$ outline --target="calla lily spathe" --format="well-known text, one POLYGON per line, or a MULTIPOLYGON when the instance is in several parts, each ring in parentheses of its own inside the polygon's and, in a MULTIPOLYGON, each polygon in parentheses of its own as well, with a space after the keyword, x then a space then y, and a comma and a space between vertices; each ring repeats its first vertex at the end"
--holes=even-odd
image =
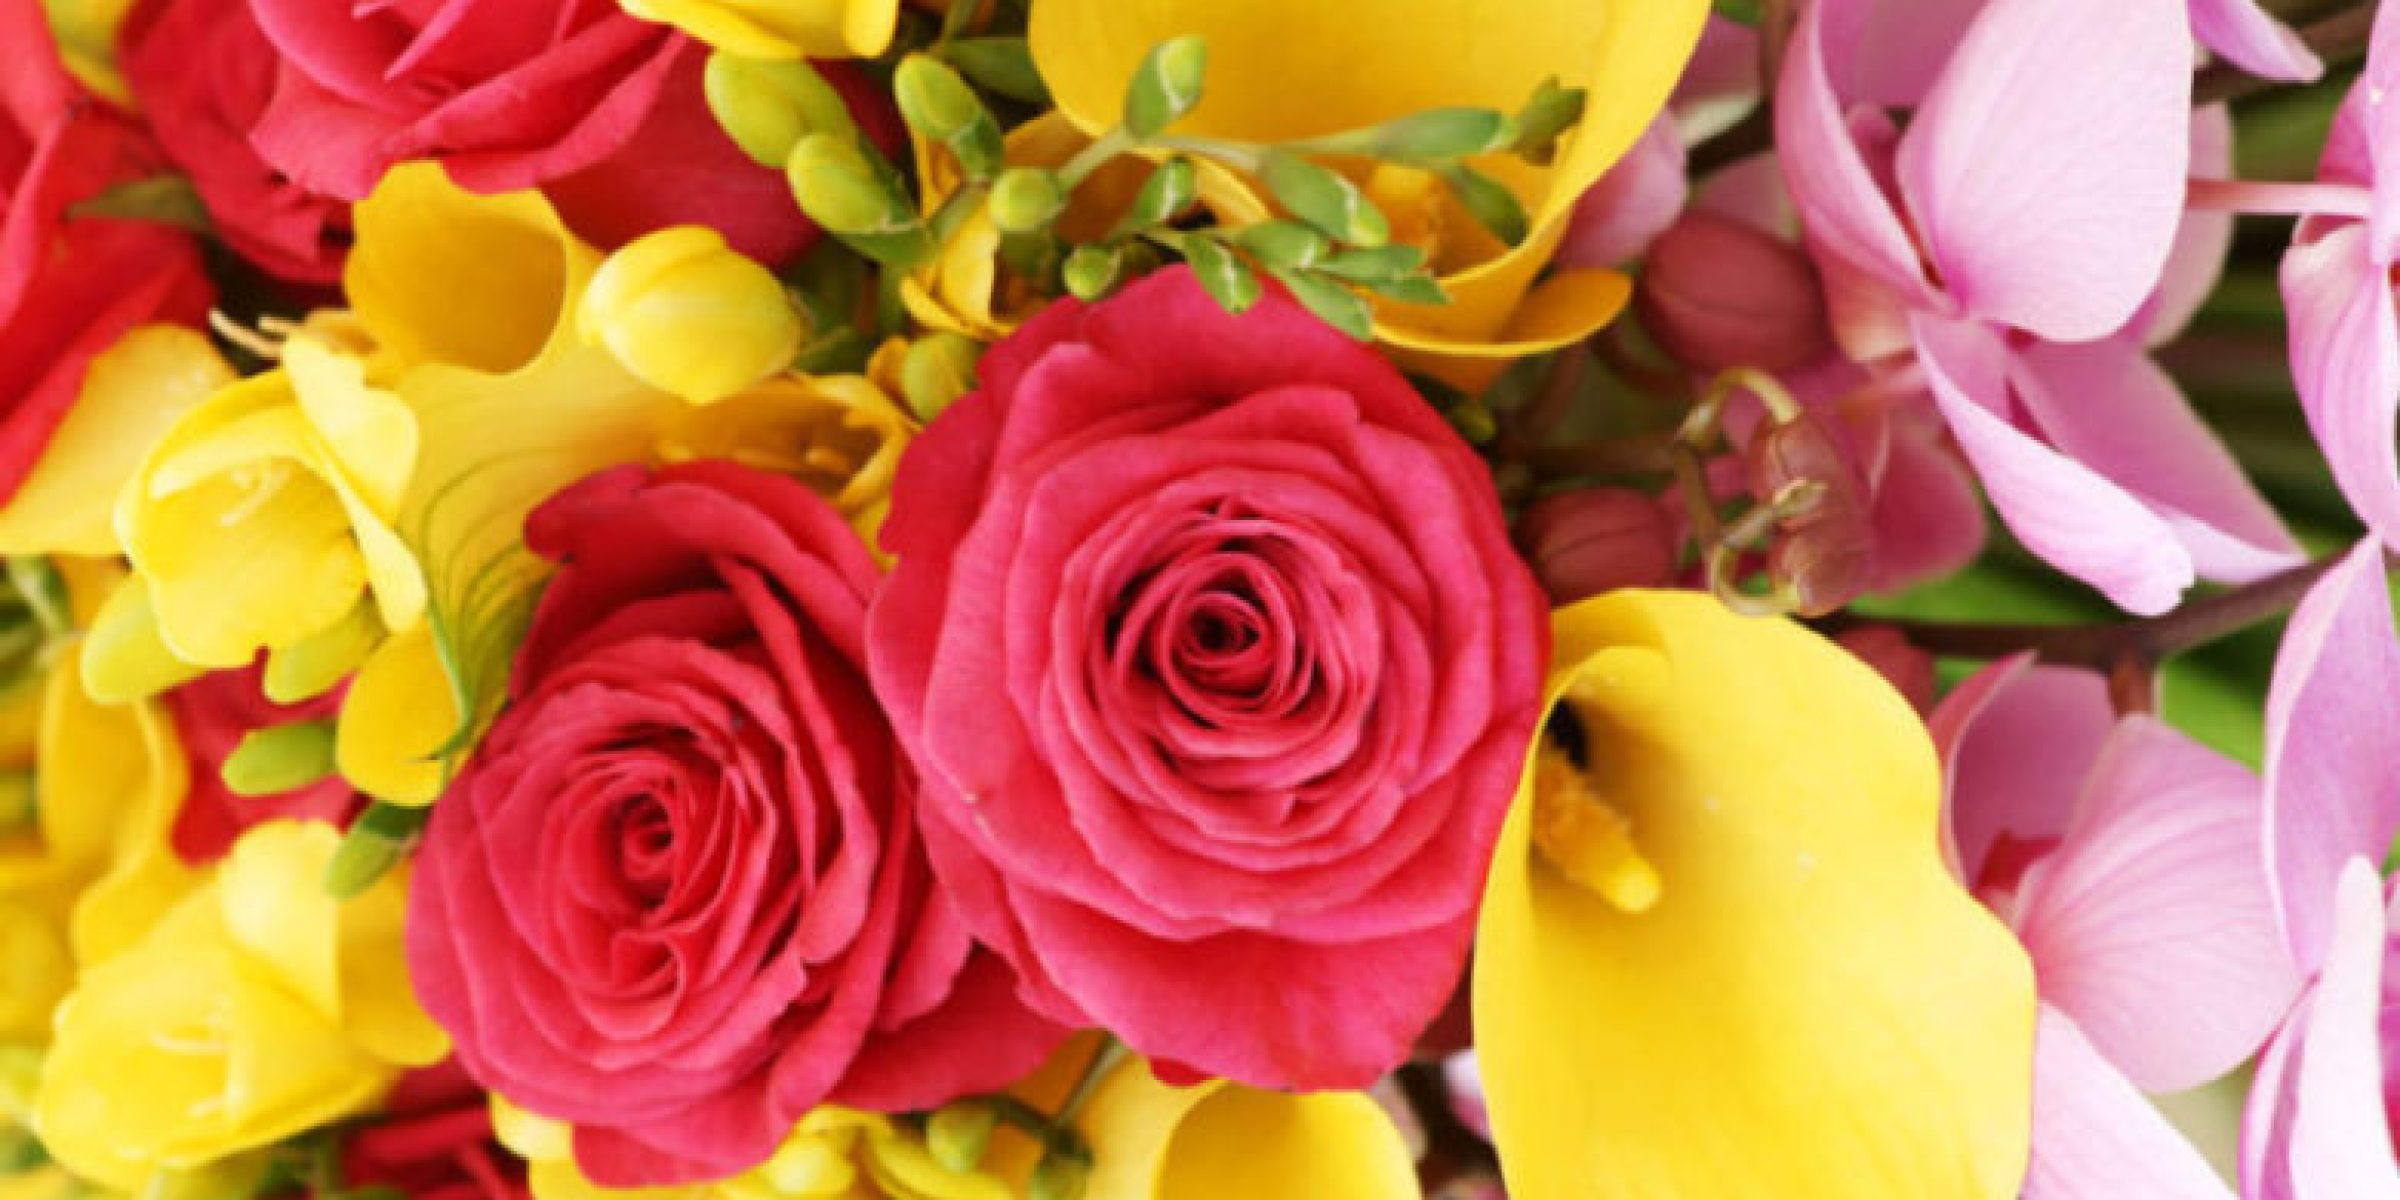
MULTIPOLYGON (((1175 132, 1247 140, 1291 140, 1367 125, 1432 107, 1467 104, 1514 112, 1546 78, 1590 90, 1584 123, 1564 142, 1553 166, 1538 168, 1495 156, 1483 165, 1519 195, 1530 217, 1531 235, 1513 250, 1496 242, 1444 196, 1427 198, 1445 215, 1427 226, 1433 265, 1453 300, 1448 306, 1381 305, 1376 336, 1421 367, 1463 387, 1479 387, 1515 358, 1572 345, 1612 320, 1631 294, 1626 277, 1606 270, 1562 270, 1543 276, 1579 198, 1635 143, 1664 104, 1698 40, 1709 6, 1696 0, 1521 0, 1497 6, 1409 0, 1372 6, 1223 0, 1171 5, 1102 0, 1042 0, 1031 8, 1030 40, 1037 66, 1066 118, 1092 136, 1116 123, 1126 83, 1151 47, 1179 35, 1204 36, 1210 64, 1203 100, 1175 132)), ((1378 199, 1405 200, 1406 182, 1385 172, 1385 183, 1399 190, 1378 199)))
POLYGON ((1941 779, 1931 743, 1913 710, 1867 666, 1794 623, 1737 618, 1706 595, 1619 592, 1558 611, 1550 696, 1555 718, 1579 729, 1584 802, 1604 806, 1656 879, 1655 889, 1591 889, 1558 869, 1533 767, 1503 830, 1481 916, 1472 997, 1486 1098, 1510 1193, 1519 1200, 1710 1196, 2013 1197, 2026 1169, 2035 1004, 2026 954, 1948 875, 1937 835, 1941 779))

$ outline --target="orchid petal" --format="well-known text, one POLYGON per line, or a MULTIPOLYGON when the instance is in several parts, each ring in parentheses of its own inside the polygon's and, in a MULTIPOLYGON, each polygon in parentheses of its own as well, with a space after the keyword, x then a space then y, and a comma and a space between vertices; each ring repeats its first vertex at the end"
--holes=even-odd
POLYGON ((2195 38, 2207 48, 2249 73, 2263 78, 2289 82, 2313 82, 2323 76, 2324 64, 2294 31, 2267 13, 2253 0, 2188 0, 2195 38))
POLYGON ((2192 51, 2183 0, 2124 0, 2097 6, 2085 0, 2015 0, 1989 7, 1969 30, 1898 148, 1900 189, 1946 289, 1972 315, 2066 342, 2102 337, 2125 325, 2159 280, 2183 209, 2188 168, 2192 51))
POLYGON ((1957 686, 1933 712, 1928 725, 1945 762, 1948 829, 1962 879, 1972 888, 1980 886, 1996 852, 2011 844, 2021 850, 2057 842, 2066 835, 2081 795, 2081 782, 2098 762, 2115 720, 2104 679, 2091 671, 2036 664, 2029 654, 1994 663, 1957 686))
POLYGON ((2400 655, 2381 547, 2370 538, 2314 586, 2298 606, 2285 633, 2267 698, 2266 847, 2270 888, 2288 948, 2303 970, 2313 970, 2322 960, 2334 921, 2330 907, 2341 866, 2355 855, 2381 860, 2400 831, 2400 655))
POLYGON ((2400 424, 2400 320, 2383 260, 2371 256, 2366 226, 2346 223, 2314 241, 2294 244, 2284 260, 2280 276, 2288 317, 2294 378, 2305 415, 2345 497, 2364 520, 2394 546, 2400 546, 2400 449, 2394 431, 2400 424))
POLYGON ((2400 1169, 2391 1132, 2380 1033, 2389 920, 2381 880, 2368 862, 2353 859, 2343 870, 2337 886, 2332 949, 2318 983, 2295 1074, 2288 1168, 2292 1194, 2304 1200, 2400 1200, 2400 1169))
MULTIPOLYGON (((2193 209, 2186 210, 2157 290, 2133 324, 2147 347, 2155 348, 2173 340, 2185 330, 2214 291, 2222 277, 2235 232, 2234 214, 2193 209)), ((2234 129, 2229 106, 2219 103, 2195 109, 2191 123, 2191 176, 2196 179, 2228 179, 2234 177, 2234 129)))
POLYGON ((1827 46, 1852 43, 1864 14, 1855 5, 1836 2, 1806 5, 1791 42, 1775 105, 1776 139, 1787 185, 1814 249, 1919 305, 1932 302, 1920 257, 1889 195, 1870 166, 1830 74, 1827 46))
POLYGON ((2004 521, 2035 554, 2067 574, 2089 583, 2127 611, 2150 616, 2171 609, 2195 578, 2195 564, 2168 522, 2102 475, 2055 450, 2003 418, 2007 396, 2008 351, 1989 329, 1919 317, 1911 324, 1933 395, 2004 521))
POLYGON ((2062 453, 2107 478, 2152 509, 2175 530, 2201 576, 2218 582, 2245 583, 2302 563, 2306 555, 2212 429, 2193 412, 2173 378, 2155 364, 2136 340, 2123 336, 2081 345, 2032 345, 2014 355, 2016 395, 2044 436, 2062 453))
POLYGON ((2276 929, 2261 857, 2261 786, 2252 772, 2149 717, 2133 716, 2119 724, 2088 781, 2073 825, 2057 851, 2030 869, 2020 894, 2016 927, 2036 963, 2044 1002, 2070 1016, 2112 1063, 2145 1092, 2162 1093, 2193 1088, 2229 1071, 2257 1050, 2288 1007, 2301 982, 2276 929))
POLYGON ((2022 1200, 2114 1200, 2137 1196, 2149 1200, 2231 1200, 2231 1192, 2204 1159, 2083 1034, 2071 1018, 2045 1004, 2040 1015, 2036 1040, 2033 1157, 2022 1200))

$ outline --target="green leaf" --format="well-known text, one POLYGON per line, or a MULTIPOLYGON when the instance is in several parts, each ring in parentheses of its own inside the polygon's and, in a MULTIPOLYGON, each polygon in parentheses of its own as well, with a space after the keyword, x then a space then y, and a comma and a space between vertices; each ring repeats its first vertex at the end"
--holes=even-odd
POLYGON ((1552 156, 1558 138, 1582 120, 1588 97, 1586 89, 1562 87, 1554 76, 1545 80, 1516 116, 1517 134, 1512 150, 1535 162, 1546 162, 1552 156))
POLYGON ((1360 280, 1356 282, 1380 295, 1403 303, 1421 305, 1444 305, 1451 301, 1450 295, 1438 281, 1428 274, 1419 273, 1397 277, 1360 280))
POLYGON ((1516 120, 1493 109, 1465 107, 1447 107, 1420 111, 1365 130, 1362 149, 1374 157, 1405 159, 1444 159, 1471 156, 1503 148, 1518 139, 1516 120))
POLYGON ((1309 268, 1325 260, 1332 245, 1325 236, 1309 226, 1295 221, 1275 220, 1245 227, 1234 235, 1239 245, 1270 269, 1285 270, 1309 268))
POLYGON ((962 39, 948 43, 938 50, 942 57, 978 86, 997 95, 1032 105, 1047 107, 1051 104, 1051 97, 1034 64, 1027 39, 1019 36, 962 39))
POLYGON ((1253 306, 1262 294, 1262 285, 1253 270, 1222 243, 1205 236, 1163 232, 1155 236, 1183 256, 1208 294, 1229 314, 1240 315, 1253 306))
POLYGON ((1481 224, 1509 246, 1520 245, 1529 234, 1529 218, 1522 204, 1513 192, 1495 179, 1460 163, 1436 164, 1433 169, 1451 188, 1463 206, 1481 224))
POLYGON ((1194 109, 1202 97, 1208 54, 1204 39, 1189 35, 1164 42, 1151 50, 1129 81, 1122 124, 1136 139, 1152 138, 1194 109))
POLYGON ((1258 175, 1280 206, 1335 241, 1363 247, 1382 246, 1389 238, 1389 222, 1352 182, 1333 171, 1287 151, 1269 150, 1262 158, 1258 175))
POLYGON ((1404 244, 1388 244, 1370 249, 1344 249, 1316 266, 1321 271, 1352 282, 1363 283, 1396 279, 1425 270, 1427 255, 1422 248, 1404 244))
POLYGON ((1763 18, 1763 5, 1760 0, 1714 0, 1713 9, 1720 16, 1746 26, 1757 26, 1763 18))
POLYGON ((1120 223, 1119 233, 1129 234, 1157 225, 1171 223, 1195 202, 1197 195, 1197 173, 1191 161, 1181 156, 1164 160, 1145 180, 1120 223))
POLYGON ((1373 312, 1368 301, 1336 279, 1311 271, 1278 271, 1275 276, 1285 284, 1294 298, 1321 320, 1359 341, 1371 341, 1373 334, 1373 312))

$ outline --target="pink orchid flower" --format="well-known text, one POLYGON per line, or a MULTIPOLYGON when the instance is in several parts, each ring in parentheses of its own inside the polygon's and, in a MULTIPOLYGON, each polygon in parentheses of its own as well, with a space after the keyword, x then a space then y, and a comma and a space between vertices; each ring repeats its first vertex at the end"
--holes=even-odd
MULTIPOLYGON (((2181 0, 1991 0, 1976 7, 1948 56, 1878 53, 1897 37, 1870 0, 1818 0, 1804 8, 1778 89, 1777 138, 1786 177, 1826 280, 1838 338, 1853 358, 1891 373, 1918 370, 2001 516, 2032 551, 2134 613, 2164 612, 2198 576, 2241 583, 2298 562, 2297 544, 2147 351, 2173 314, 2158 298, 2179 239, 2192 240, 2183 218, 2194 139, 2190 111, 2193 21, 2181 0), (1921 86, 1921 100, 1904 133, 1883 107, 1921 86), (1942 64, 1929 82, 1907 75, 1895 62, 1942 64)), ((1940 27, 1913 7, 1905 30, 1940 27)))
POLYGON ((2400 262, 2400 109, 2390 95, 2400 84, 2400 5, 2386 5, 2376 15, 2365 70, 2337 115, 2319 171, 2321 183, 2298 207, 2315 215, 2302 223, 2281 271, 2295 378, 2305 414, 2351 506, 2390 544, 2400 547, 2400 451, 2395 448, 2395 425, 2400 422, 2400 313, 2395 313, 2392 272, 2400 262))
POLYGON ((2197 1087, 2249 1058, 2284 1013, 2299 983, 2274 922, 2261 855, 2263 787, 2255 774, 2147 716, 2116 717, 2100 675, 2017 659, 1998 663, 1959 686, 1930 720, 1949 773, 1949 843, 1962 880, 2016 931, 2034 961, 2041 1005, 2035 1046, 2033 1159, 2023 1195, 2033 1200, 2209 1200, 2231 1194, 2203 1159, 2143 1096, 2197 1087))
POLYGON ((2400 1165, 2395 1165, 2394 1120, 2400 1110, 2400 918, 2376 869, 2400 831, 2400 639, 2396 639, 2382 547, 2370 538, 2316 585, 2296 612, 2283 644, 2269 692, 2266 844, 2277 918, 2296 959, 2316 974, 2261 1061, 2243 1128, 2242 1189, 2248 1200, 2400 1200, 2400 1165))

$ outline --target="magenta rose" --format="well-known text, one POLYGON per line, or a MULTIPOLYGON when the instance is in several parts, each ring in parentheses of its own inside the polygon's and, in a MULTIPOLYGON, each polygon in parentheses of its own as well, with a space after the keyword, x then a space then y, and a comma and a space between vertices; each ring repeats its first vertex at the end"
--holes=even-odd
POLYGON ((454 1035, 459 1059, 480 1083, 526 1108, 574 1124, 574 1153, 587 1176, 614 1188, 734 1175, 767 1159, 803 1113, 826 1101, 882 1110, 919 1109, 1004 1085, 1037 1065, 1062 1033, 1021 1006, 1011 971, 972 941, 959 911, 935 885, 916 836, 916 781, 871 693, 862 656, 866 608, 879 571, 832 507, 795 481, 722 462, 648 472, 632 466, 599 474, 551 499, 527 523, 528 546, 558 564, 515 665, 509 706, 435 808, 414 876, 408 932, 411 973, 427 1011, 454 1035))
POLYGON ((190 177, 224 242, 245 258, 283 279, 318 284, 338 282, 350 240, 349 204, 305 188, 266 163, 249 139, 274 90, 279 58, 244 0, 144 0, 129 13, 118 39, 124 75, 169 158, 190 177))
POLYGON ((884 540, 899 562, 869 622, 876 687, 924 774, 924 828, 935 865, 981 936, 1016 964, 1034 1006, 1062 1022, 1102 1025, 1178 1074, 1211 1073, 1270 1088, 1362 1087, 1399 1062, 1458 981, 1489 856, 1533 731, 1549 636, 1540 592, 1511 548, 1486 467, 1388 363, 1278 294, 1229 317, 1178 267, 1096 305, 1058 303, 982 360, 982 386, 931 426, 903 458, 884 540))

